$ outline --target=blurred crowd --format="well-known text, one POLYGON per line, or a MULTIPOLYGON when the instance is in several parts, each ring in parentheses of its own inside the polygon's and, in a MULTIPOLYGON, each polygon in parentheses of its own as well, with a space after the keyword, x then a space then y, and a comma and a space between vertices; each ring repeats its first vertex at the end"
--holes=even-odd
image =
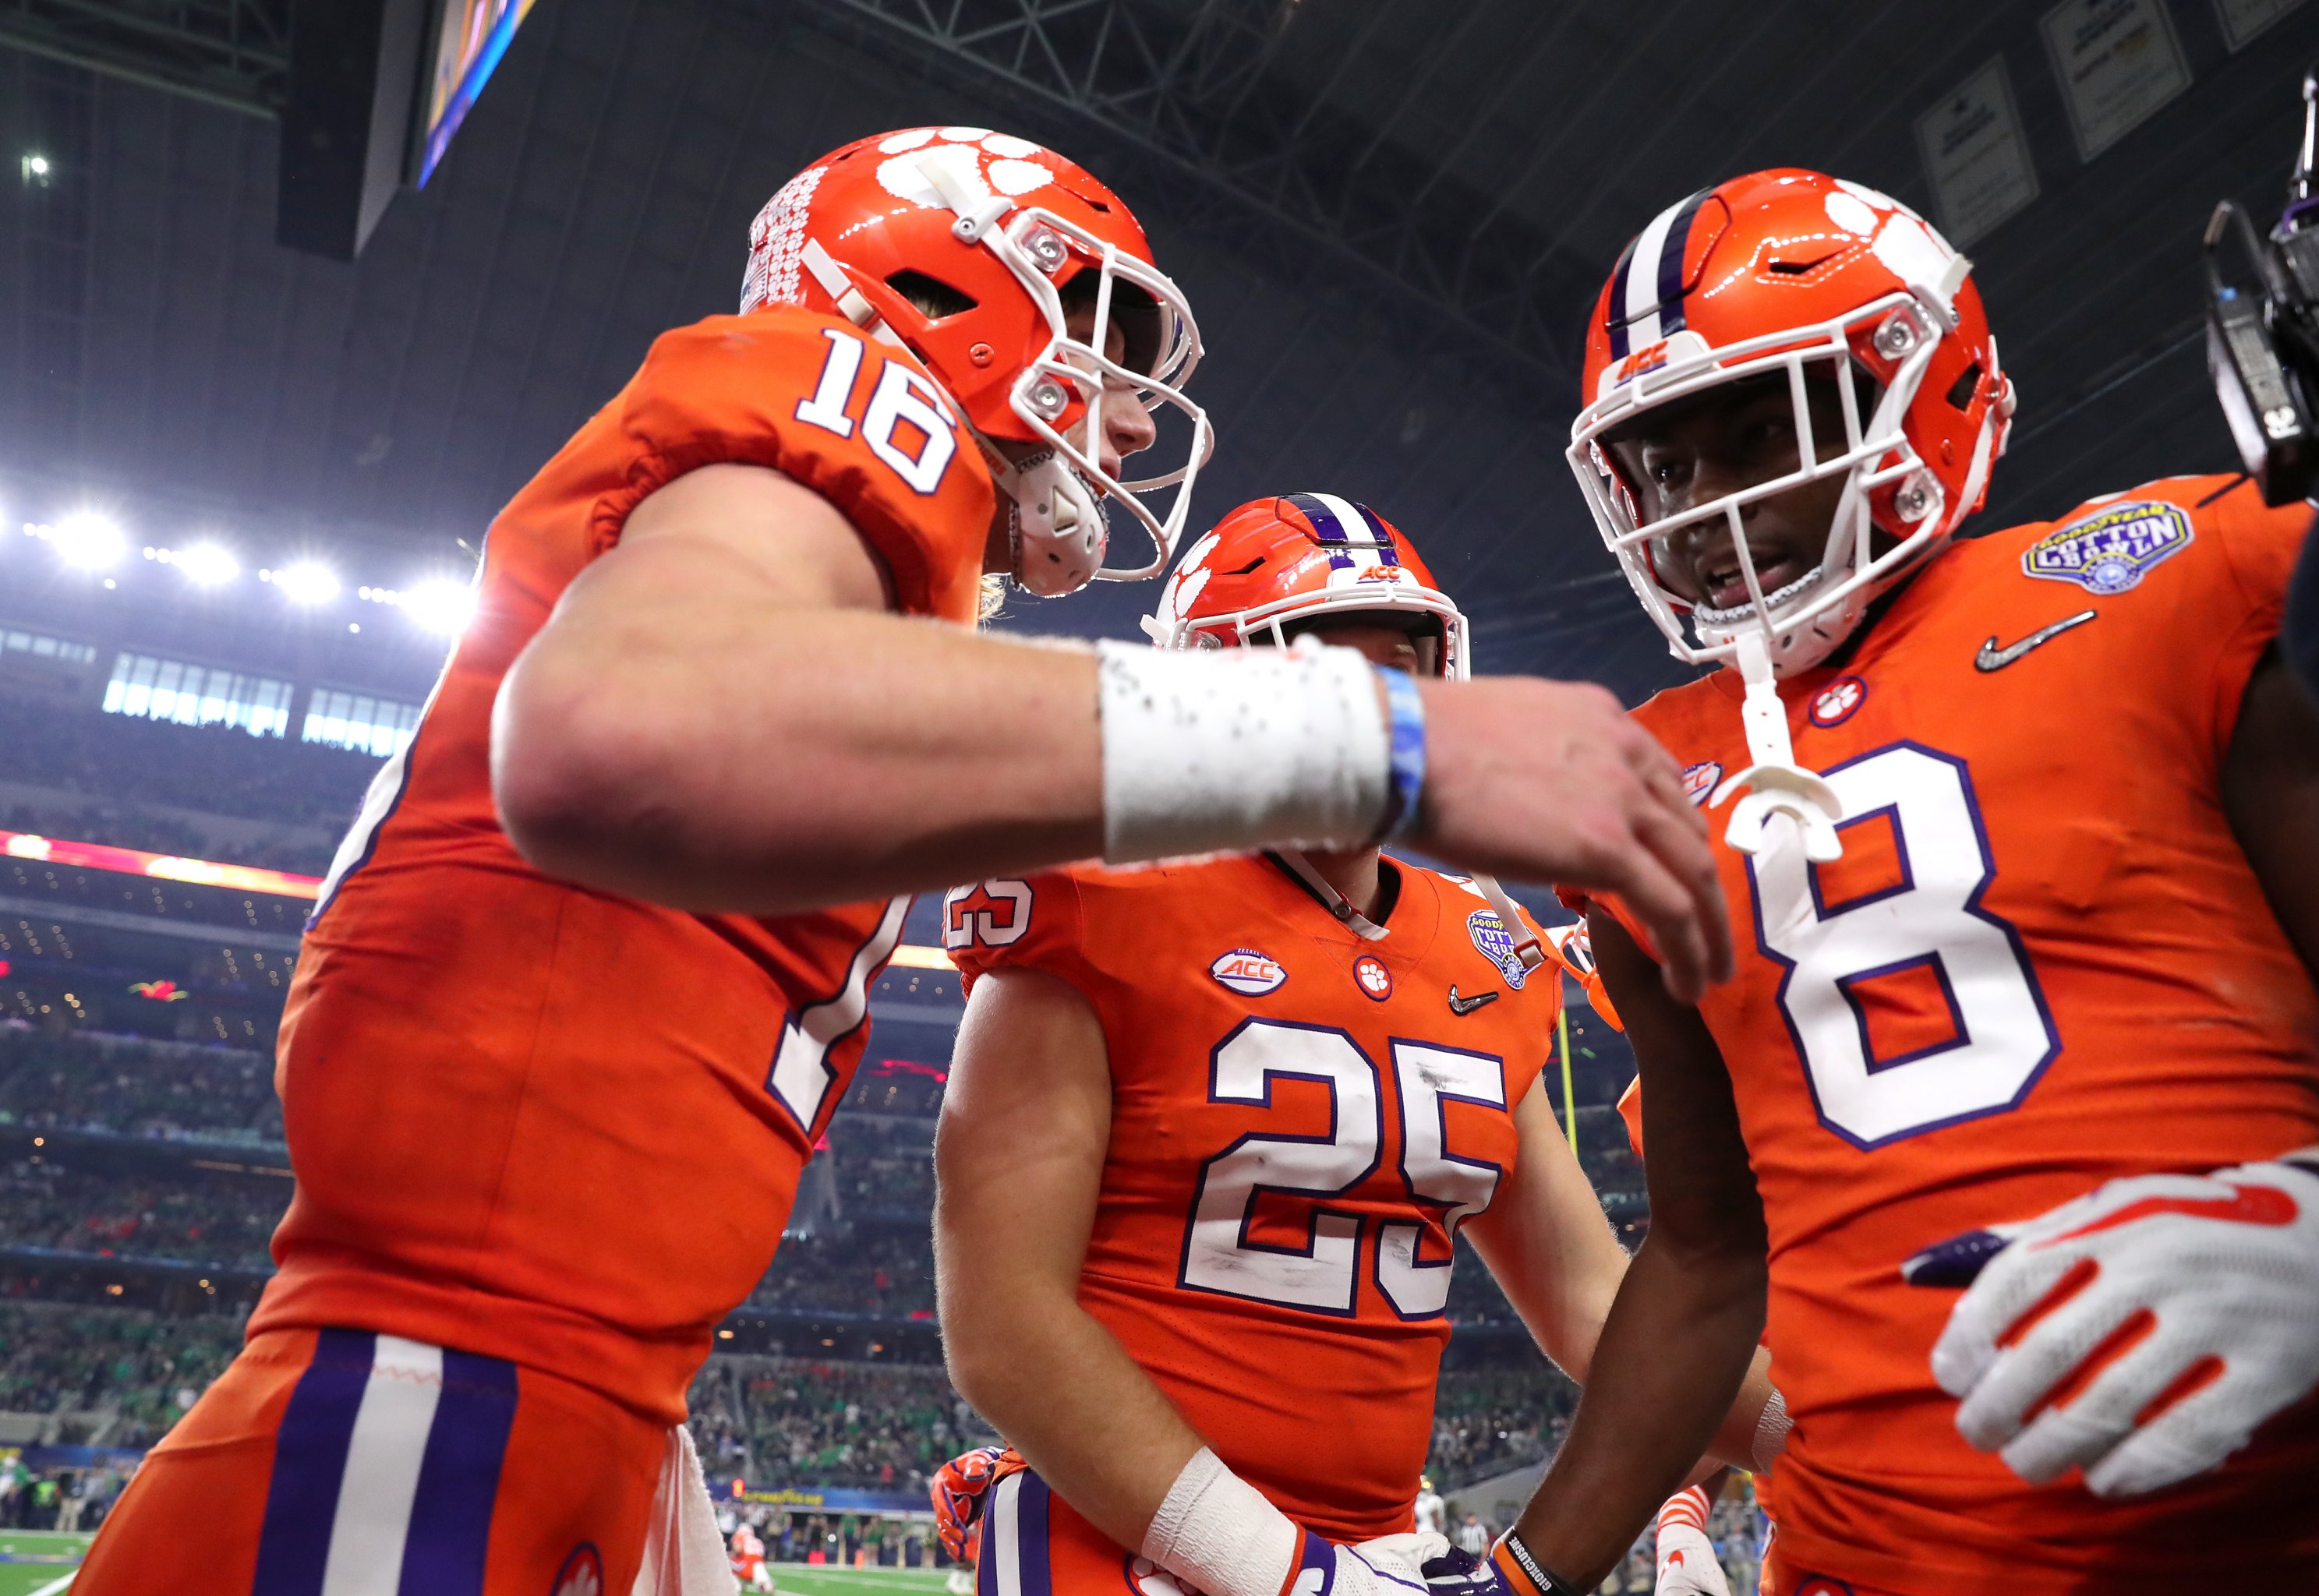
POLYGON ((1551 1365, 1539 1358, 1517 1368, 1444 1372, 1439 1381, 1428 1467, 1437 1487, 1445 1492, 1547 1457, 1558 1447, 1575 1408, 1578 1387, 1551 1365))
POLYGON ((69 805, 14 801, 0 810, 8 828, 311 873, 326 868, 332 844, 312 837, 267 837, 254 843, 219 835, 184 816, 156 813, 147 806, 159 805, 320 834, 332 839, 348 825, 380 761, 364 753, 288 739, 257 737, 223 726, 195 727, 88 711, 61 712, 36 704, 0 702, 0 745, 8 749, 6 777, 12 781, 61 790, 86 801, 69 805))
POLYGON ((138 1448, 158 1439, 226 1366, 241 1342, 239 1326, 223 1319, 179 1320, 142 1313, 0 1303, 0 1411, 25 1414, 72 1413, 93 1416, 72 1439, 77 1443, 138 1448))
POLYGON ((142 1173, 133 1176, 77 1168, 44 1154, 0 1165, 0 1245, 46 1248, 66 1252, 165 1258, 252 1269, 270 1268, 267 1241, 288 1203, 291 1183, 278 1178, 142 1173))
POLYGON ((0 1123, 41 1129, 95 1131, 140 1137, 280 1142, 284 1134, 270 1054, 252 1050, 145 1040, 91 1032, 50 1032, 22 1025, 0 1024, 0 1123))
POLYGON ((953 1391, 941 1368, 805 1361, 764 1357, 714 1358, 695 1380, 690 1395, 692 1432, 710 1474, 737 1474, 753 1481, 923 1493, 935 1468, 967 1446, 988 1438, 988 1432, 953 1391))

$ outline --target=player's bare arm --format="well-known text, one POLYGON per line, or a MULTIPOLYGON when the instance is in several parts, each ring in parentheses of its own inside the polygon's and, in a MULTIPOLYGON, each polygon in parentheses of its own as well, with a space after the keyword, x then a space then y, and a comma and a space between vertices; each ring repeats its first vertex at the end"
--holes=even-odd
POLYGON ((1571 1432, 1515 1531, 1530 1555, 1573 1591, 1599 1583, 1718 1435, 1756 1352, 1764 1316, 1765 1263, 1762 1213, 1721 1056, 1695 1011, 1667 997, 1647 954, 1606 914, 1589 919, 1595 957, 1626 1024, 1645 1083, 1652 1227, 1609 1311, 1571 1432))
MULTIPOLYGON (((1514 1110, 1521 1155, 1491 1206, 1463 1228, 1542 1351, 1582 1386, 1588 1381, 1598 1340, 1630 1262, 1618 1245, 1593 1190, 1556 1122, 1543 1080, 1534 1084, 1514 1110)), ((1773 1393, 1768 1354, 1758 1350, 1709 1451, 1715 1462, 1700 1465, 1693 1473, 1703 1478, 1722 1463, 1752 1469, 1758 1429, 1773 1393)))
MULTIPOLYGON (((621 545, 586 571, 511 672, 495 719, 494 781, 510 838, 542 867, 592 886, 703 911, 779 912, 1005 873, 1105 853, 1105 755, 1096 657, 1087 650, 1003 641, 885 613, 879 566, 844 518, 812 491, 762 468, 725 466, 689 473, 639 505, 621 545)), ((1674 949, 1671 978, 1691 991, 1729 968, 1729 935, 1702 830, 1667 755, 1598 687, 1507 678, 1423 685, 1429 769, 1414 843, 1463 865, 1521 879, 1584 882, 1619 891, 1674 949)))
POLYGON ((1035 969, 1000 969, 977 981, 957 1041, 936 1140, 935 1255, 946 1357, 954 1386, 1095 1526, 1123 1546, 1139 1546, 1171 1486, 1203 1442, 1105 1328, 1077 1303, 1077 1291, 1111 1131, 1111 1082, 1101 1024, 1090 1004, 1065 981, 1035 969))
POLYGON ((2266 897, 2305 966, 2319 977, 2319 710, 2275 651, 2258 667, 2246 690, 2222 773, 2222 797, 2232 828, 2262 885, 2266 897))

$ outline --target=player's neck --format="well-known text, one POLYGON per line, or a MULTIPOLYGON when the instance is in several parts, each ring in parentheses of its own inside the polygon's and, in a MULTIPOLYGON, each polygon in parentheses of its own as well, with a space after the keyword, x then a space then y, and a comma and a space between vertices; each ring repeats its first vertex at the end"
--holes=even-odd
POLYGON ((1363 916, 1376 921, 1384 910, 1384 894, 1379 864, 1379 851, 1373 846, 1348 852, 1305 851, 1303 855, 1313 870, 1363 916))

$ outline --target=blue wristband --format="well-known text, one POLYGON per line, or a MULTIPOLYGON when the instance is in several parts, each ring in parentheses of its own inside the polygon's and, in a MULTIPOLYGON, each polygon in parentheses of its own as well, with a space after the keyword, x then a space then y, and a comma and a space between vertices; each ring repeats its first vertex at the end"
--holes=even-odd
POLYGON ((1426 769, 1426 729, 1423 699, 1413 678, 1406 671, 1379 666, 1377 672, 1385 686, 1390 719, 1389 771, 1392 789, 1380 840, 1396 838, 1408 833, 1417 823, 1426 769))

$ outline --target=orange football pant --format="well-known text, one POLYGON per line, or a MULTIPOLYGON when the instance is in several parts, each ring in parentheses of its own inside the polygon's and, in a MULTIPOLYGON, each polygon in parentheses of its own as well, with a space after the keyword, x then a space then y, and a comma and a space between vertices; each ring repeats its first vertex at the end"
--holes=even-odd
POLYGON ((330 1329, 266 1332, 251 1339, 222 1376, 147 1458, 103 1527, 74 1585, 74 1596, 340 1596, 341 1592, 394 1592, 396 1596, 588 1596, 628 1591, 637 1573, 668 1442, 667 1429, 583 1387, 527 1367, 367 1331, 330 1329))

